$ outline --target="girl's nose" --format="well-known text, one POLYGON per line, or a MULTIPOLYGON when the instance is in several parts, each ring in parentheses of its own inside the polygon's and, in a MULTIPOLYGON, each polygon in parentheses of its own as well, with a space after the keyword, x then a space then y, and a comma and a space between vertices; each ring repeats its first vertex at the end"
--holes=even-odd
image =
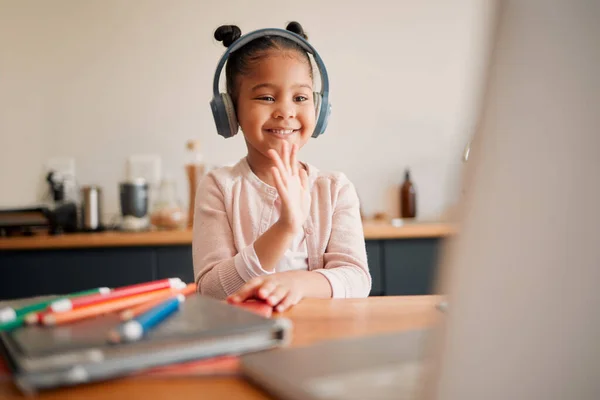
POLYGON ((273 115, 274 118, 283 119, 294 118, 296 115, 296 111, 295 106, 292 102, 282 101, 277 103, 273 115))

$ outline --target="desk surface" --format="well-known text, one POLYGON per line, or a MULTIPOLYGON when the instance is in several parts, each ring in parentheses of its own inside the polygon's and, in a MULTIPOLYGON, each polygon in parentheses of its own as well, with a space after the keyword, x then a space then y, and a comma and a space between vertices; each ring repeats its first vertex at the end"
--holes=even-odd
MULTIPOLYGON (((365 299, 307 299, 282 315, 293 320, 294 329, 292 346, 310 345, 323 340, 341 338, 358 337, 388 332, 422 328, 432 325, 439 313, 434 307, 439 298, 438 296, 408 296, 406 297, 373 297, 365 299)), ((44 392, 36 398, 45 399, 84 398, 90 400, 105 398, 146 399, 179 399, 196 398, 269 399, 265 393, 245 382, 242 378, 224 377, 220 378, 129 378, 114 381, 44 392)), ((0 382, 0 399, 25 399, 12 384, 12 382, 0 382)))

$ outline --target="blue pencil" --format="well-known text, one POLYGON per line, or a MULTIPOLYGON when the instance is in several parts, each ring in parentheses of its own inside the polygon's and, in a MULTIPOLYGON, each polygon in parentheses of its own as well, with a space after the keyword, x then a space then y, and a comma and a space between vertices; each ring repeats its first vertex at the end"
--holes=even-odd
POLYGON ((162 322, 173 313, 178 310, 180 305, 185 299, 184 295, 180 294, 163 302, 155 307, 140 315, 136 318, 125 322, 121 324, 114 330, 109 333, 109 341, 115 343, 136 341, 140 339, 150 330, 162 322))

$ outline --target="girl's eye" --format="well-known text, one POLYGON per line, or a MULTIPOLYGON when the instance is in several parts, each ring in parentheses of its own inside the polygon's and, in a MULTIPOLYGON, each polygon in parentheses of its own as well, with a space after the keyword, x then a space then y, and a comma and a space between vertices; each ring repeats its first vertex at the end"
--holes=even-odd
POLYGON ((309 99, 305 96, 296 96, 295 99, 295 101, 299 102, 303 102, 308 100, 309 99))
POLYGON ((259 100, 272 102, 276 100, 271 96, 262 96, 257 98, 259 100))

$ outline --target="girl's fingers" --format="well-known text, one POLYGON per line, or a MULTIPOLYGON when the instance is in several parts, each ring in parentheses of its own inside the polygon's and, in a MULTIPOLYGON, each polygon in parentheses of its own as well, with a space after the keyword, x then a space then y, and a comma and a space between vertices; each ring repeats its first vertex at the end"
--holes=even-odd
POLYGON ((287 204, 288 198, 287 190, 283 182, 283 180, 281 176, 280 170, 275 167, 272 167, 271 171, 275 181, 276 188, 281 198, 283 204, 287 204))
POLYGON ((282 181, 284 185, 284 187, 287 187, 287 178, 288 174, 283 162, 281 158, 275 150, 271 149, 267 152, 271 157, 271 158, 274 162, 276 167, 279 171, 280 176, 282 181))
POLYGON ((301 299, 301 297, 296 294, 289 292, 287 296, 274 308, 278 312, 282 312, 297 304, 301 299))
POLYGON ((227 301, 233 303, 239 303, 254 297, 257 289, 263 284, 264 280, 261 278, 254 278, 245 284, 235 293, 227 297, 227 301))
POLYGON ((298 171, 297 154, 298 146, 294 143, 291 148, 290 160, 291 172, 292 176, 296 176, 298 175, 298 171))
POLYGON ((274 149, 269 149, 268 152, 269 157, 272 159, 275 164, 277 164, 278 160, 283 165, 282 159, 279 153, 274 149))
POLYGON ((266 281, 259 289, 258 287, 257 294, 259 299, 267 300, 266 299, 275 291, 278 286, 276 284, 266 281))
POLYGON ((267 303, 273 307, 280 303, 282 299, 283 299, 288 295, 289 291, 287 287, 279 285, 272 292, 268 298, 266 298, 267 303))
POLYGON ((300 172, 299 172, 301 184, 304 190, 309 190, 309 185, 307 172, 303 169, 300 169, 300 172))
POLYGON ((282 157, 283 163, 286 169, 287 174, 291 174, 290 157, 290 150, 289 145, 287 141, 283 141, 282 145, 282 157))

